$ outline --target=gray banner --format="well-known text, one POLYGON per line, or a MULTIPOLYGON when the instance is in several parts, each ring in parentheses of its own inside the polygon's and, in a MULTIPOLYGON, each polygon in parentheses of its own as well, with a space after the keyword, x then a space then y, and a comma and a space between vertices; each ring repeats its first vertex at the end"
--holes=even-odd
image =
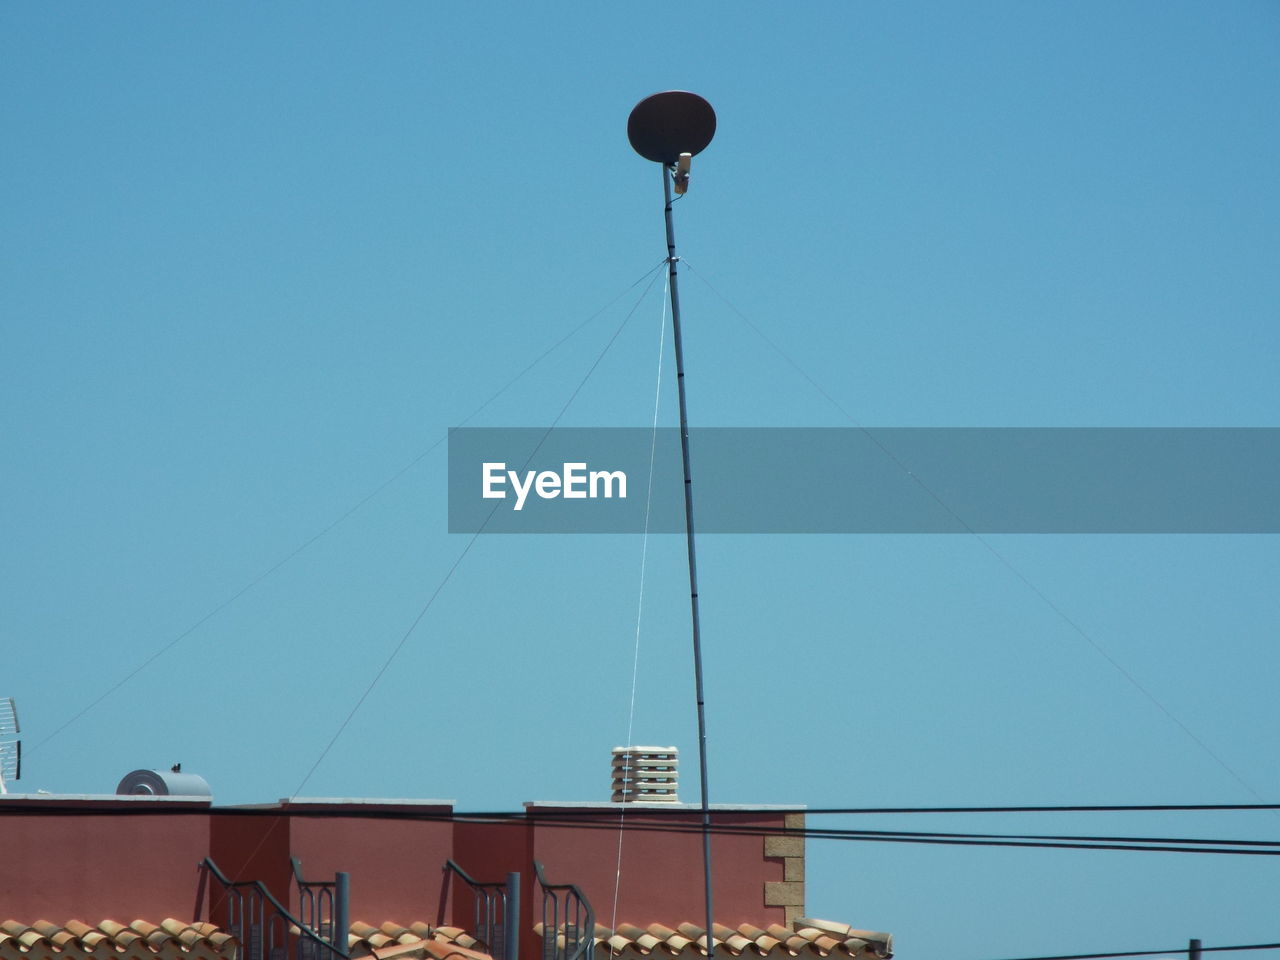
MULTIPOLYGON (((690 431, 696 529, 711 533, 1280 533, 1280 428, 703 428, 690 431)), ((449 532, 522 533, 629 533, 650 532, 684 532, 683 480, 678 429, 670 428, 460 428, 449 432, 449 532)))

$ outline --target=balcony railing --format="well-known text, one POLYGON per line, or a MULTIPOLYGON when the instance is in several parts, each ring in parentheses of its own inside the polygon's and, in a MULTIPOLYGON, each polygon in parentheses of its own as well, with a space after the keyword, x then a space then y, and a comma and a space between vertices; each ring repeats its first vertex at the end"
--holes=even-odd
POLYGON ((197 912, 208 895, 208 915, 240 942, 243 960, 347 960, 347 931, 338 925, 346 914, 345 874, 339 874, 330 897, 329 929, 327 937, 290 913, 271 893, 261 881, 230 881, 210 858, 205 858, 200 865, 201 876, 197 898, 197 912))
POLYGON ((542 893, 542 960, 581 960, 585 956, 590 960, 594 950, 595 918, 593 909, 584 894, 575 884, 550 884, 546 881, 542 863, 534 860, 536 878, 542 893))
POLYGON ((519 873, 509 874, 506 881, 476 881, 458 864, 450 859, 444 865, 445 878, 443 886, 439 922, 443 923, 444 897, 448 895, 450 880, 461 881, 470 890, 473 900, 473 918, 470 933, 481 941, 493 960, 518 960, 519 902, 519 873))
MULTIPOLYGON (((301 861, 295 857, 290 857, 294 878, 298 891, 298 915, 301 927, 311 930, 322 940, 341 948, 341 952, 345 954, 350 923, 348 914, 349 900, 349 885, 346 873, 336 873, 334 880, 304 880, 301 861)), ((311 940, 303 940, 298 943, 301 960, 329 960, 330 954, 316 948, 311 940)))

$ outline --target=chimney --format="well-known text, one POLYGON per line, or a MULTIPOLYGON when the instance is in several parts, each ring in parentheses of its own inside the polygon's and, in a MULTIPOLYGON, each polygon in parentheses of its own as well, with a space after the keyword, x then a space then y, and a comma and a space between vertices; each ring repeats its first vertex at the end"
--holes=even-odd
POLYGON ((612 752, 612 802, 623 803, 640 801, 649 802, 678 802, 677 790, 678 772, 678 751, 677 747, 630 746, 614 748, 612 752))

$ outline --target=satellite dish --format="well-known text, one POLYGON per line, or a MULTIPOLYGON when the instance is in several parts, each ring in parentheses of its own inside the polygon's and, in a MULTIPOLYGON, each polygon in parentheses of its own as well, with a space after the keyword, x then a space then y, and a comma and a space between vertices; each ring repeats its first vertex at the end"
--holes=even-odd
POLYGON ((697 155, 710 143, 716 131, 716 115, 710 104, 699 95, 684 91, 667 91, 654 94, 640 101, 633 109, 628 120, 628 138, 634 150, 645 159, 670 166, 677 163, 681 154, 697 155))
POLYGON ((20 731, 14 700, 10 697, 0 698, 0 794, 7 793, 6 783, 19 779, 21 775, 21 741, 17 738, 20 731))

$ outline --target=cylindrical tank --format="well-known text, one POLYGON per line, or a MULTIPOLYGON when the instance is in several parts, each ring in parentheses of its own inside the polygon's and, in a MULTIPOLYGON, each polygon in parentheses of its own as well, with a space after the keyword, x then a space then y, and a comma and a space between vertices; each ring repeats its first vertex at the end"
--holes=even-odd
POLYGON ((120 781, 116 793, 122 795, 181 796, 212 797, 210 785, 199 774, 139 769, 128 774, 120 781))

